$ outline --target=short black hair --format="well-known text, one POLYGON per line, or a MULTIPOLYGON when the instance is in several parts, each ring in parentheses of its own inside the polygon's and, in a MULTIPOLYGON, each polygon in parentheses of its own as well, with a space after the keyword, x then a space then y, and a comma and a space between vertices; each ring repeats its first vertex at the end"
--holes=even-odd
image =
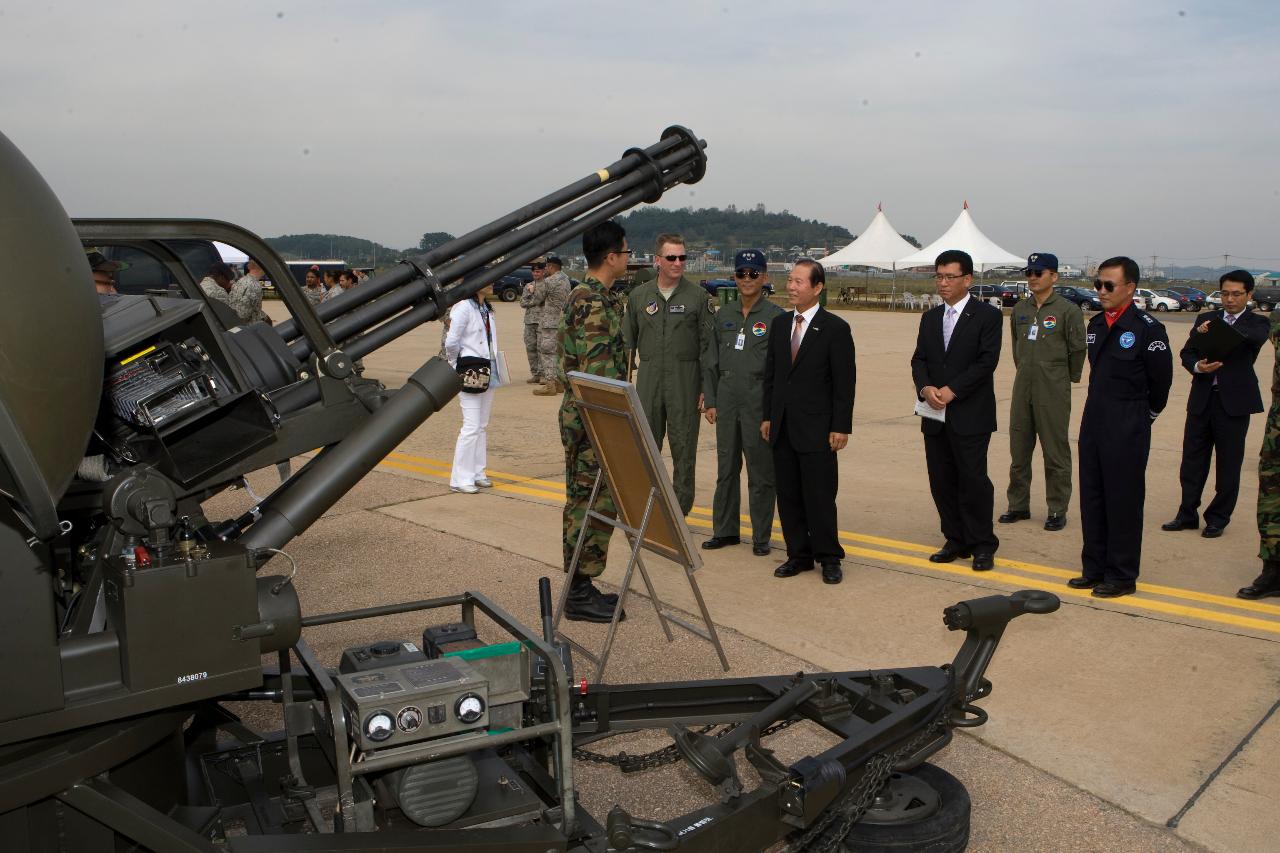
POLYGON ((1125 282, 1137 285, 1140 281, 1140 269, 1137 263, 1131 258, 1124 256, 1116 256, 1103 261, 1098 266, 1099 270, 1118 267, 1122 269, 1125 282))
POLYGON ((1255 280, 1251 273, 1243 269, 1237 269, 1224 274, 1220 277, 1219 282, 1220 287, 1229 281, 1243 284, 1246 293, 1252 292, 1255 285, 1255 280))
POLYGON ((811 286, 825 285, 825 269, 818 261, 807 258, 801 258, 795 262, 794 267, 798 268, 805 265, 809 271, 809 281, 811 286))
POLYGON ((211 265, 206 274, 207 277, 223 278, 230 280, 234 280, 234 273, 230 266, 224 262, 218 262, 211 265))
POLYGON ((588 269, 596 269, 603 264, 609 253, 622 252, 626 238, 626 233, 622 226, 613 220, 607 220, 583 233, 582 241, 583 251, 588 269))
POLYGON ((942 251, 935 260, 935 272, 940 266, 956 263, 960 264, 962 275, 973 275, 973 261, 971 256, 965 251, 956 249, 942 251))

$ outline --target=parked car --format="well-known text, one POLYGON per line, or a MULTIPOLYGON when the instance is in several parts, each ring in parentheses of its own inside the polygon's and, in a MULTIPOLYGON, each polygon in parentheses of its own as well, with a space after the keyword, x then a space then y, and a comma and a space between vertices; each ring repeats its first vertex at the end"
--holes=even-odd
MULTIPOLYGON (((717 296, 720 289, 725 288, 736 289, 736 282, 732 279, 724 279, 704 279, 700 281, 701 286, 712 296, 717 296)), ((766 281, 764 285, 763 290, 766 295, 773 295, 775 291, 772 283, 766 281)))
POLYGON ((1268 312, 1273 310, 1278 305, 1280 305, 1280 286, 1256 286, 1253 292, 1253 299, 1256 303, 1259 310, 1268 312))
POLYGON ((1206 307, 1208 296, 1204 291, 1189 285, 1170 285, 1166 290, 1171 291, 1184 295, 1191 300, 1190 311, 1197 312, 1206 307))
POLYGON ((1165 289, 1156 291, 1159 295, 1171 298, 1179 303, 1179 310, 1192 312, 1199 311, 1202 306, 1196 305, 1190 296, 1172 289, 1165 289))
POLYGON ((1083 310, 1101 310, 1101 304, 1095 292, 1072 286, 1059 285, 1054 287, 1055 292, 1077 305, 1083 310))
POLYGON ((1002 307, 1013 307, 1024 293, 1018 282, 1009 282, 998 285, 992 284, 982 284, 974 285, 969 288, 969 295, 983 301, 989 301, 994 298, 999 298, 1002 307))
POLYGON ((504 302, 514 302, 518 300, 524 285, 533 280, 532 272, 526 268, 522 267, 503 277, 494 283, 493 290, 494 296, 504 302))
POLYGON ((1182 305, 1176 298, 1163 295, 1150 289, 1140 288, 1135 291, 1135 302, 1145 311, 1177 311, 1182 310, 1182 305))

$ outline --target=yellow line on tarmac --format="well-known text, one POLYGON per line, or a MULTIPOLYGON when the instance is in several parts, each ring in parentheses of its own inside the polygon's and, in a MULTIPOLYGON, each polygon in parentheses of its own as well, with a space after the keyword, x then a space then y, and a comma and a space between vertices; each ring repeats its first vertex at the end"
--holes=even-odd
MULTIPOLYGON (((976 577, 970 568, 929 562, 924 559, 858 547, 854 542, 924 554, 933 553, 934 547, 889 538, 840 530, 838 534, 847 552, 874 559, 972 578, 976 577)), ((1280 624, 1252 618, 1151 599, 1126 598, 1108 600, 1115 604, 1280 634, 1280 624)), ((1280 618, 1280 607, 1267 604, 1180 588, 1143 582, 1138 586, 1141 592, 1237 609, 1280 618)), ((493 490, 561 501, 565 495, 563 483, 493 470, 488 474, 496 482, 493 490)), ((395 452, 380 464, 448 479, 450 462, 395 452)), ((1088 590, 1076 590, 1059 583, 994 571, 980 573, 984 579, 1047 590, 1071 597, 1094 599, 1088 590)), ((998 557, 996 566, 1061 579, 1077 576, 1075 571, 998 557)), ((711 517, 710 509, 695 506, 687 522, 702 529, 712 525, 701 517, 711 517)), ((775 526, 772 538, 782 542, 775 526)), ((750 521, 748 516, 739 516, 744 521, 750 521)))

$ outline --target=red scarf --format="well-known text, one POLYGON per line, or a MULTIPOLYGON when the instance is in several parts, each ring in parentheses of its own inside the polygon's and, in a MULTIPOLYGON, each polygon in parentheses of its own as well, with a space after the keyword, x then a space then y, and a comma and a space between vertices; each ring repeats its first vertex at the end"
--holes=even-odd
POLYGON ((1118 309, 1112 310, 1104 311, 1104 315, 1105 321, 1109 330, 1119 318, 1128 308, 1132 303, 1131 299, 1118 309))

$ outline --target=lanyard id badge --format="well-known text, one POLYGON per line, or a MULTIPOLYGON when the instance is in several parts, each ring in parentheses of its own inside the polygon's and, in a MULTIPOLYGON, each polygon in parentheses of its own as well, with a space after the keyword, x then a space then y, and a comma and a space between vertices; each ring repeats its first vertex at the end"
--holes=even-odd
POLYGON ((740 351, 744 349, 745 343, 745 333, 740 330, 735 342, 734 349, 740 351))
POLYGON ((1029 341, 1033 341, 1037 340, 1038 336, 1039 325, 1033 325, 1028 329, 1027 340, 1029 341))

